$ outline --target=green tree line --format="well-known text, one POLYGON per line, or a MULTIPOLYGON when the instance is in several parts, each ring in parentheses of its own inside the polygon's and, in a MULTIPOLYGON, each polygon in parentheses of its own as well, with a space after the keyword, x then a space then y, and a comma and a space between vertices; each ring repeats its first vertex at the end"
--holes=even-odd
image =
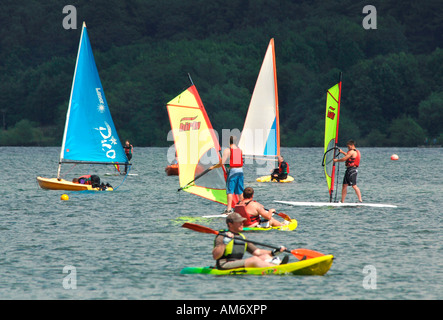
POLYGON ((360 146, 412 146, 443 143, 443 13, 443 8, 438 1, 375 1, 371 3, 377 10, 377 29, 366 29, 362 27, 364 1, 223 0, 124 0, 71 1, 77 10, 77 29, 64 30, 62 9, 67 3, 57 0, 4 0, 0 12, 0 108, 1 115, 0 145, 60 145, 62 137, 82 23, 86 22, 96 62, 106 97, 120 138, 138 146, 169 146, 172 142, 166 140, 170 127, 165 104, 190 85, 186 74, 191 73, 215 130, 242 128, 253 89, 269 40, 275 38, 282 146, 295 147, 321 146, 323 142, 326 91, 338 82, 338 72, 343 72, 339 141, 342 146, 351 137, 360 146))

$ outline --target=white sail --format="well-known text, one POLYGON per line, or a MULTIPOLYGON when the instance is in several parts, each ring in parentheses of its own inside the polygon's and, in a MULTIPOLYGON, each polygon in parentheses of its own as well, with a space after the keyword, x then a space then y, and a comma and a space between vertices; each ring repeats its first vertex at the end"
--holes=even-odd
POLYGON ((278 156, 280 153, 280 140, 279 123, 278 100, 274 40, 275 39, 271 39, 266 52, 257 80, 251 99, 241 136, 239 142, 239 146, 245 155, 262 156, 278 156))

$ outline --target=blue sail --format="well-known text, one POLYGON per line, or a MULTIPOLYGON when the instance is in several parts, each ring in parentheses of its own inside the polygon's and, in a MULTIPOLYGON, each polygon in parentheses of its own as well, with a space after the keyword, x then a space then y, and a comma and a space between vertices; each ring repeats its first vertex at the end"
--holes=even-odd
POLYGON ((268 156, 278 156, 277 144, 276 117, 269 132, 269 133, 265 148, 263 155, 268 156))
POLYGON ((60 159, 61 162, 73 162, 124 163, 128 162, 127 158, 113 122, 108 106, 95 62, 93 54, 85 24, 83 24, 73 81, 71 91, 71 95, 67 115, 60 159))

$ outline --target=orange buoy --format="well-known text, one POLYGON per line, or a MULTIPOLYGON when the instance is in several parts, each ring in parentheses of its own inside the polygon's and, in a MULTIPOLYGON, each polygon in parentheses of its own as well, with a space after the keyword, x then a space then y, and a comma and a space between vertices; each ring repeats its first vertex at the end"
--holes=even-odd
POLYGON ((61 196, 61 200, 65 201, 68 200, 69 200, 69 196, 66 194, 62 194, 61 196))
POLYGON ((398 160, 399 158, 397 154, 393 154, 392 156, 391 154, 391 160, 398 160))

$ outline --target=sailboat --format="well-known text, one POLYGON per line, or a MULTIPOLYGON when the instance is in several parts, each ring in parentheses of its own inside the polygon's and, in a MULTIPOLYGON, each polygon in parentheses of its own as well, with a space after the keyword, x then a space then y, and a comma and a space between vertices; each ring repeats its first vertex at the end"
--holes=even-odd
POLYGON ((226 171, 223 166, 211 170, 210 167, 219 162, 221 158, 220 153, 221 149, 217 138, 196 87, 191 81, 192 85, 176 97, 167 103, 167 108, 175 145, 179 169, 178 171, 180 190, 202 197, 206 199, 226 205, 227 204, 226 185, 226 171))
MULTIPOLYGON (((37 177, 38 184, 42 189, 79 191, 86 190, 100 190, 100 188, 94 188, 90 185, 71 182, 61 178, 61 164, 89 164, 120 165, 129 164, 112 119, 104 93, 95 62, 85 23, 83 23, 76 63, 64 131, 57 174, 56 178, 37 177)), ((111 191, 112 187, 105 190, 111 191)))
MULTIPOLYGON (((276 65, 274 39, 272 38, 269 43, 255 86, 250 102, 242 133, 238 145, 246 157, 250 156, 274 161, 280 154, 280 135, 279 112, 276 65)), ((260 182, 266 182, 271 181, 271 175, 260 177, 256 179, 260 182)), ((294 180, 290 175, 285 179, 279 182, 290 182, 294 180)))
POLYGON ((296 206, 331 207, 349 207, 360 206, 384 208, 385 207, 395 208, 398 206, 387 204, 365 203, 349 203, 333 202, 333 197, 335 189, 336 164, 333 160, 340 156, 339 148, 337 147, 339 126, 340 106, 342 86, 342 72, 339 75, 339 82, 328 90, 326 96, 325 128, 324 141, 324 153, 322 163, 329 193, 329 202, 307 202, 285 201, 279 201, 275 200, 275 202, 296 206))

